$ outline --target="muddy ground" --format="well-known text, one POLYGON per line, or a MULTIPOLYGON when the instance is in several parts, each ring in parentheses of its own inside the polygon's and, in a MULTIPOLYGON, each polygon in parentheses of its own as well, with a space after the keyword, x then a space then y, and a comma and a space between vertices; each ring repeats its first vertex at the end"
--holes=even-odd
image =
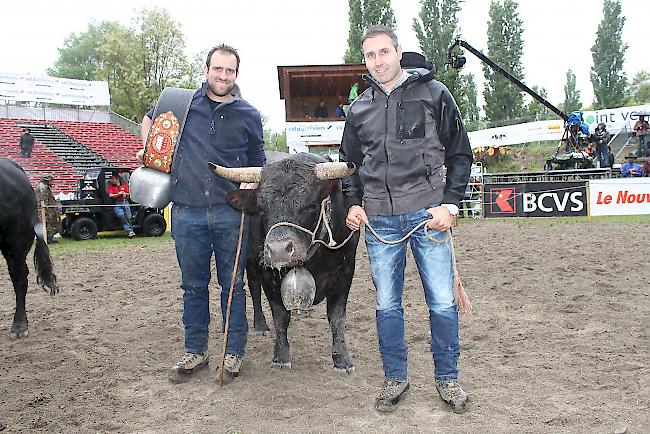
MULTIPOLYGON (((324 305, 292 319, 289 332, 293 362, 292 370, 271 369, 273 338, 251 334, 241 377, 223 389, 215 383, 222 336, 215 332, 210 335, 211 367, 187 384, 175 385, 167 381, 166 372, 182 351, 181 292, 173 245, 168 238, 149 246, 138 238, 126 247, 60 256, 52 246, 62 292, 52 299, 35 285, 32 271, 27 302, 31 334, 23 340, 11 340, 9 335, 15 300, 4 264, 0 270, 0 432, 244 432, 385 432, 501 433, 505 432, 570 433, 650 432, 650 372, 648 363, 650 312, 650 243, 642 243, 640 234, 650 234, 650 223, 565 223, 533 221, 474 221, 461 224, 455 232, 459 269, 474 306, 474 314, 461 320, 461 378, 474 403, 465 415, 452 414, 438 399, 433 382, 427 314, 417 273, 409 260, 405 294, 412 388, 403 405, 392 415, 377 414, 372 405, 383 379, 374 323, 374 295, 364 246, 359 249, 357 270, 348 306, 347 342, 357 368, 352 375, 338 374, 331 368, 330 338, 324 305)), ((213 330, 218 327, 213 305, 213 330)), ((264 299, 265 312, 270 323, 270 312, 264 299)))

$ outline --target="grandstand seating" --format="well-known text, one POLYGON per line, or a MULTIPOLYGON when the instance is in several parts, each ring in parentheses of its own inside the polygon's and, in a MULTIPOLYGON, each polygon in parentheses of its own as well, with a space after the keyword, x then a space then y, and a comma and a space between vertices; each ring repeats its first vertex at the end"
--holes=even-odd
POLYGON ((36 186, 42 173, 53 173, 55 180, 53 188, 54 193, 75 191, 78 181, 89 166, 107 163, 117 167, 138 167, 134 155, 142 147, 139 137, 125 131, 114 124, 97 122, 47 121, 27 119, 8 119, 0 118, 0 157, 6 157, 15 161, 25 169, 29 176, 33 186, 36 186), (23 124, 31 125, 43 130, 48 130, 45 125, 52 126, 51 131, 63 137, 68 136, 68 150, 57 148, 44 136, 43 140, 36 139, 31 159, 20 156, 19 141, 23 124))

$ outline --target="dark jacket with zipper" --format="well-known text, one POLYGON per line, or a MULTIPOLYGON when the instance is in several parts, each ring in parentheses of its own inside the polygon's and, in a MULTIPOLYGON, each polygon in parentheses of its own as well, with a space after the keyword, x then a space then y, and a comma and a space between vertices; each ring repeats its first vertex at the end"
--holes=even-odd
POLYGON ((450 92, 441 82, 424 77, 428 71, 412 72, 407 80, 389 94, 369 75, 363 77, 371 85, 351 105, 346 121, 340 152, 340 160, 354 163, 359 169, 351 176, 343 179, 343 192, 347 207, 362 204, 367 214, 388 216, 403 214, 443 203, 458 205, 464 194, 471 168, 472 154, 468 138, 457 106, 450 92))
MULTIPOLYGON (((218 176, 211 171, 208 161, 226 167, 263 166, 265 159, 262 124, 259 112, 242 98, 236 84, 231 94, 235 97, 232 101, 221 103, 210 100, 207 95, 207 82, 195 91, 175 155, 171 174, 172 178, 171 199, 174 203, 191 207, 205 207, 227 204, 226 193, 238 188, 239 184, 218 176)), ((151 118, 154 114, 152 109, 147 115, 151 118)))

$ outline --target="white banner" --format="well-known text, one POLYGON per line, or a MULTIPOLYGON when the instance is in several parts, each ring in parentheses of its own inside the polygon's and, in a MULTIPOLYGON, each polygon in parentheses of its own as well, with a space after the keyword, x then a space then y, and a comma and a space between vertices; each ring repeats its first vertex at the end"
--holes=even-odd
POLYGON ((557 120, 539 121, 500 127, 470 132, 468 134, 472 148, 483 147, 493 147, 506 146, 537 141, 554 140, 560 140, 564 131, 564 123, 562 119, 557 120))
POLYGON ((34 76, 26 74, 0 73, 0 100, 35 102, 42 102, 60 104, 91 106, 110 106, 110 99, 107 81, 90 81, 44 76, 34 76))
POLYGON ((627 215, 650 214, 650 178, 647 177, 643 178, 615 178, 589 181, 589 193, 590 215, 594 216, 605 215, 627 215))
POLYGON ((328 122, 287 122, 286 127, 287 145, 289 148, 290 152, 307 152, 309 146, 328 145, 340 145, 345 123, 344 121, 332 121, 328 122))
MULTIPOLYGON (((564 123, 562 119, 557 120, 539 121, 469 132, 468 134, 472 148, 481 147, 494 147, 548 140, 560 140, 564 131, 564 123)), ((650 113, 650 105, 644 106, 634 106, 583 112, 583 119, 589 126, 590 132, 594 131, 598 123, 604 122, 608 131, 613 135, 625 127, 629 132, 638 118, 638 113, 650 113)))

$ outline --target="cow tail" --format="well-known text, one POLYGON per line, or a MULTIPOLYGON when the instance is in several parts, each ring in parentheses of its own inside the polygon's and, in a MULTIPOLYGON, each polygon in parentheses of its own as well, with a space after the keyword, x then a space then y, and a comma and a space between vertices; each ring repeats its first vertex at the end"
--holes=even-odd
POLYGON ((53 271, 53 265, 48 246, 42 235, 37 234, 36 239, 36 245, 34 253, 34 264, 37 274, 37 282, 46 292, 49 291, 50 295, 56 294, 59 290, 58 286, 56 282, 57 278, 53 271))

